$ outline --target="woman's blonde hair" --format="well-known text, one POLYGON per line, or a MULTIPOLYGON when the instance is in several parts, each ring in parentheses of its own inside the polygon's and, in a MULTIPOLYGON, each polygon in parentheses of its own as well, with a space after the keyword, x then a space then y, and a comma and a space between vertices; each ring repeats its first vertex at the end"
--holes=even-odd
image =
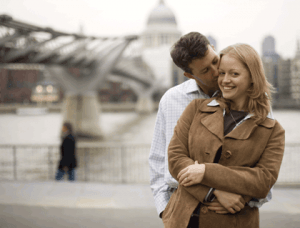
MULTIPOLYGON (((246 103, 244 108, 251 113, 255 115, 253 117, 256 123, 261 122, 264 120, 270 111, 271 107, 271 95, 274 91, 273 87, 267 80, 265 76, 262 61, 258 53, 250 45, 244 44, 236 44, 228 47, 222 50, 220 54, 221 60, 224 55, 229 55, 234 58, 240 61, 248 70, 250 74, 252 81, 250 88, 246 91, 247 97, 246 103)), ((228 107, 229 101, 225 99, 220 96, 219 99, 225 103, 225 107, 228 107)))

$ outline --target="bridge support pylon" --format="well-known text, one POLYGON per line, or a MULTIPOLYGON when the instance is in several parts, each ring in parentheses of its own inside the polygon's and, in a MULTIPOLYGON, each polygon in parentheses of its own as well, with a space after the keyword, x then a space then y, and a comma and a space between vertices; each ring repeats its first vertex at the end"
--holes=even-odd
POLYGON ((100 115, 101 111, 100 109, 100 105, 97 99, 97 94, 94 92, 86 94, 78 94, 66 93, 63 104, 63 122, 70 122, 74 127, 74 131, 77 136, 85 138, 90 138, 103 139, 103 134, 100 128, 100 115))
POLYGON ((149 114, 153 113, 154 109, 155 109, 153 100, 150 95, 139 95, 135 110, 140 114, 149 114))

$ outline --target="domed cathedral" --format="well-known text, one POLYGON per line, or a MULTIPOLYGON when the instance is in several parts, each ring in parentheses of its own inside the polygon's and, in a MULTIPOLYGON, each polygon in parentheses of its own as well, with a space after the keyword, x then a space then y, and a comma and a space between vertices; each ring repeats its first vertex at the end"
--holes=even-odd
POLYGON ((141 37, 143 45, 143 58, 147 63, 153 70, 154 74, 164 87, 166 89, 167 89, 175 85, 179 84, 185 80, 182 70, 177 67, 173 62, 170 56, 170 49, 173 44, 181 37, 182 33, 178 30, 177 23, 175 16, 171 9, 167 7, 164 0, 160 0, 157 6, 151 11, 147 21, 146 28, 142 33, 141 37))
POLYGON ((160 0, 159 4, 151 12, 147 22, 147 26, 146 30, 142 34, 143 44, 145 48, 149 48, 158 47, 165 44, 170 45, 174 44, 181 36, 181 32, 177 28, 177 24, 176 19, 174 14, 165 4, 164 0, 160 0))

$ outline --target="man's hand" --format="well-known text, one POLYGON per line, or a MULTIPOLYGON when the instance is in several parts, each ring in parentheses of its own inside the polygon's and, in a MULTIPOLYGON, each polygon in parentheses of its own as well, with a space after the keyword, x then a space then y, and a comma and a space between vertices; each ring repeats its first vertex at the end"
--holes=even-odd
POLYGON ((198 161, 195 161, 195 164, 189 166, 180 171, 180 172, 177 177, 179 180, 179 184, 180 184, 186 187, 192 185, 201 183, 201 182, 203 179, 205 171, 205 164, 199 164, 198 161))
POLYGON ((66 173, 68 171, 68 167, 66 166, 64 166, 63 169, 66 173))
POLYGON ((214 213, 222 214, 226 214, 230 213, 218 200, 216 197, 212 202, 208 202, 202 203, 207 206, 209 210, 216 212, 214 213))
MULTIPOLYGON (((214 194, 223 207, 227 209, 230 213, 234 214, 244 208, 245 204, 245 202, 244 198, 240 195, 233 193, 228 192, 215 189, 214 194)), ((208 207, 209 209, 211 208, 209 207, 208 207)))

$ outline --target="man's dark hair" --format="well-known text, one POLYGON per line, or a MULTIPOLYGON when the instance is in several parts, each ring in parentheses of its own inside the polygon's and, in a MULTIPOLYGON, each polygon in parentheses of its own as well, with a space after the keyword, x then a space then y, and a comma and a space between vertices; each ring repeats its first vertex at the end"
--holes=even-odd
POLYGON ((65 126, 71 134, 72 132, 73 134, 73 128, 71 123, 67 122, 66 122, 62 125, 65 126))
POLYGON ((210 45, 210 43, 208 39, 203 35, 197 32, 191 32, 181 37, 172 47, 171 52, 171 56, 173 60, 174 63, 185 72, 192 74, 192 73, 191 69, 187 66, 195 59, 200 59, 204 57, 208 49, 208 45, 210 45))

